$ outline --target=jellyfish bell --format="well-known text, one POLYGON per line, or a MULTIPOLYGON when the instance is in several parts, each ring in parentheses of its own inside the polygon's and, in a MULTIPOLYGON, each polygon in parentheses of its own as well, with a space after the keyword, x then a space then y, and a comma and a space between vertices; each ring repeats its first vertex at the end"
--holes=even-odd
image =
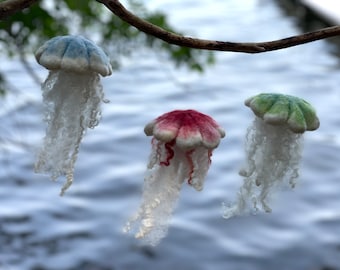
POLYGON ((256 116, 252 125, 248 128, 246 138, 246 164, 239 174, 244 178, 244 182, 238 194, 237 203, 232 206, 224 206, 224 212, 223 216, 226 218, 240 214, 246 211, 250 203, 256 211, 260 205, 267 212, 271 212, 271 208, 268 204, 268 200, 274 189, 281 184, 286 181, 294 188, 299 174, 299 165, 303 148, 303 132, 315 130, 321 125, 313 107, 303 99, 293 96, 274 93, 264 93, 250 98, 245 101, 245 105, 250 107, 256 116))
POLYGON ((98 125, 101 115, 100 103, 104 101, 104 96, 99 74, 104 77, 112 74, 112 69, 109 59, 102 49, 86 38, 79 36, 58 36, 48 41, 37 50, 35 55, 37 62, 49 70, 49 74, 42 86, 43 101, 45 106, 45 119, 47 123, 47 127, 43 145, 37 157, 35 168, 36 173, 48 173, 54 181, 60 176, 66 176, 66 182, 62 188, 61 195, 66 191, 73 181, 74 168, 78 153, 80 144, 87 128, 93 128, 98 125))
MULTIPOLYGON (((209 116, 193 110, 175 110, 159 117, 145 126, 144 132, 148 136, 153 136, 152 143, 154 147, 154 154, 157 154, 156 158, 161 160, 161 165, 169 166, 172 163, 177 164, 179 159, 181 162, 185 161, 185 166, 182 168, 183 174, 187 178, 188 184, 192 186, 199 191, 203 189, 204 179, 210 164, 210 158, 213 149, 217 147, 220 141, 225 135, 224 130, 209 116)), ((154 165, 152 162, 151 167, 154 165)))
POLYGON ((264 93, 253 97, 248 98, 245 102, 245 105, 251 108, 255 115, 263 120, 267 124, 278 126, 286 126, 291 131, 298 134, 307 131, 312 131, 318 129, 320 124, 318 117, 316 115, 315 109, 306 101, 300 98, 293 96, 274 93, 264 93))
POLYGON ((224 130, 209 116, 193 110, 176 110, 160 116, 146 125, 144 131, 147 136, 153 136, 151 141, 152 145, 152 152, 150 156, 146 175, 144 181, 144 187, 142 201, 137 213, 127 224, 124 229, 126 232, 136 229, 136 238, 143 238, 148 244, 155 245, 166 235, 169 221, 180 191, 182 185, 185 181, 198 191, 202 191, 205 178, 211 163, 211 158, 213 150, 219 145, 220 141, 225 135, 224 130))
POLYGON ((81 36, 68 36, 58 36, 51 39, 46 42, 36 51, 35 56, 38 63, 49 70, 54 71, 63 70, 78 73, 98 73, 104 76, 112 75, 112 68, 108 57, 103 50, 91 41, 81 36))

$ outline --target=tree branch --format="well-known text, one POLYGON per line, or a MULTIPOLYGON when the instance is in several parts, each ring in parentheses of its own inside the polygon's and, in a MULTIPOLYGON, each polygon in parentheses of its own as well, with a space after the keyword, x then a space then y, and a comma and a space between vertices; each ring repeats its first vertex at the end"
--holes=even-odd
POLYGON ((39 0, 6 0, 8 1, 0 2, 0 20, 2 20, 7 17, 15 13, 20 10, 21 10, 30 6, 34 3, 38 1, 39 0))
POLYGON ((242 43, 219 41, 200 39, 182 36, 165 30, 136 16, 130 12, 117 0, 95 0, 98 2, 103 4, 113 13, 124 21, 145 33, 160 39, 170 44, 191 48, 218 51, 227 51, 249 53, 258 53, 265 52, 287 48, 307 43, 314 41, 336 36, 340 35, 340 26, 334 26, 325 28, 315 31, 274 41, 253 43, 242 43))

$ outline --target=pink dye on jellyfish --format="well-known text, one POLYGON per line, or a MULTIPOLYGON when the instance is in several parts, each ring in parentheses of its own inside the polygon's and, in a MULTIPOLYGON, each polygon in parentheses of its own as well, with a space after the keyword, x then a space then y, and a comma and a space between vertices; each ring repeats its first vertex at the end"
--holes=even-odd
POLYGON ((162 115, 146 125, 144 131, 147 136, 153 136, 152 141, 152 152, 150 156, 146 175, 144 181, 144 187, 142 201, 138 211, 134 217, 128 222, 124 229, 125 232, 132 230, 136 231, 135 237, 144 239, 146 243, 156 246, 159 242, 167 233, 169 221, 179 194, 182 185, 185 181, 199 192, 203 189, 205 178, 211 163, 211 158, 213 150, 219 145, 220 141, 225 135, 224 130, 209 116, 193 110, 176 110, 162 115))

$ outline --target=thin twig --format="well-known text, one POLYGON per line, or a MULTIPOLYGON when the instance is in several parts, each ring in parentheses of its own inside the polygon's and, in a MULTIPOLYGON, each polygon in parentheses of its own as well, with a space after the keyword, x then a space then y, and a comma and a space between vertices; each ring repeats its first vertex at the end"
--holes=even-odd
POLYGON ((95 0, 98 2, 103 4, 113 13, 124 21, 145 33, 160 39, 170 44, 191 48, 218 51, 227 51, 249 53, 258 53, 265 52, 287 48, 307 43, 314 41, 336 36, 340 35, 340 26, 334 26, 325 28, 315 31, 274 41, 253 43, 243 43, 219 41, 200 39, 182 36, 165 30, 153 24, 142 19, 128 11, 118 0, 95 0))
POLYGON ((0 20, 2 20, 18 11, 28 7, 38 1, 39 0, 6 0, 8 1, 0 2, 0 20))

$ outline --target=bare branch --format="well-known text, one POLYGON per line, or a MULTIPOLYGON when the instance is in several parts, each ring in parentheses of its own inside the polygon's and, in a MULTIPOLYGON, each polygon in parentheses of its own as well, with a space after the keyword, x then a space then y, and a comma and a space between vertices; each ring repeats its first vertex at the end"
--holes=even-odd
POLYGON ((218 51, 227 51, 249 53, 258 53, 265 52, 287 48, 307 43, 314 41, 336 36, 340 35, 340 26, 334 26, 325 28, 315 31, 274 41, 253 43, 242 43, 219 41, 200 39, 182 36, 165 30, 136 16, 130 12, 117 0, 95 0, 98 2, 103 4, 113 13, 124 21, 135 27, 139 30, 162 40, 170 44, 191 48, 218 51))
POLYGON ((39 0, 6 0, 8 1, 0 2, 0 20, 2 20, 7 17, 15 13, 20 10, 21 10, 30 6, 34 3, 38 1, 39 0))

